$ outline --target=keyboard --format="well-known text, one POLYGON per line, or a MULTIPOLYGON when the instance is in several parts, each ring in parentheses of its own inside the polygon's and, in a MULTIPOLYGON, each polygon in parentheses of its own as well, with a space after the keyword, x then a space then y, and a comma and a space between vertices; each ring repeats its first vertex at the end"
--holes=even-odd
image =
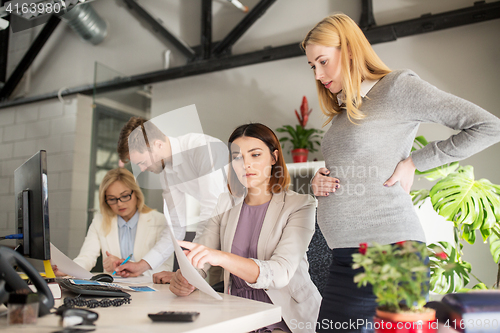
POLYGON ((76 294, 80 295, 102 297, 130 297, 130 294, 118 288, 113 287, 109 286, 99 285, 78 285, 74 284, 68 279, 57 279, 58 284, 64 289, 76 294))

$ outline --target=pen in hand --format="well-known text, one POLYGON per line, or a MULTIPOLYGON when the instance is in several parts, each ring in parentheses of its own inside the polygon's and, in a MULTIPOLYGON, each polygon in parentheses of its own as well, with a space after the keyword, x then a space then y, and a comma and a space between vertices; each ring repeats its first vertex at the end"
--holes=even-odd
MULTIPOLYGON (((131 258, 133 254, 130 254, 120 265, 120 266, 123 265, 128 262, 131 258)), ((113 271, 112 275, 115 275, 116 274, 116 270, 114 271, 113 271)))

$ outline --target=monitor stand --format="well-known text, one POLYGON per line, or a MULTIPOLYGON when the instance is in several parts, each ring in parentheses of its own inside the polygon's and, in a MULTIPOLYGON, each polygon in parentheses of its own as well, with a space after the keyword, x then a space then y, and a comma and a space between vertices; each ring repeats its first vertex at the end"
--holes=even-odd
POLYGON ((50 260, 43 260, 45 271, 45 275, 46 279, 55 279, 55 275, 52 268, 50 260))
MULTIPOLYGON (((44 267, 45 271, 45 279, 55 279, 56 277, 51 265, 50 260, 43 260, 44 267)), ((19 244, 14 250, 24 256, 24 251, 23 244, 19 244)))

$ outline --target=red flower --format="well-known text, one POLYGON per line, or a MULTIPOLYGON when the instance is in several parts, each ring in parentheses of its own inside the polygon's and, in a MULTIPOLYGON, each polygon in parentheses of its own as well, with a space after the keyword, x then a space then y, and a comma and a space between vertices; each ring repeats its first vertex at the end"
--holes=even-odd
POLYGON ((365 255, 367 250, 368 244, 366 243, 360 243, 359 250, 359 252, 363 255, 365 255))
POLYGON ((440 259, 444 260, 448 258, 448 255, 444 252, 439 252, 441 253, 436 253, 436 257, 440 258, 440 259))
POLYGON ((303 96, 302 105, 301 103, 300 112, 300 116, 296 109, 295 112, 295 113, 300 125, 303 127, 305 127, 308 121, 308 118, 310 114, 312 111, 312 109, 308 109, 308 102, 306 96, 303 96))
POLYGON ((402 241, 395 243, 401 247, 403 247, 406 241, 402 241))

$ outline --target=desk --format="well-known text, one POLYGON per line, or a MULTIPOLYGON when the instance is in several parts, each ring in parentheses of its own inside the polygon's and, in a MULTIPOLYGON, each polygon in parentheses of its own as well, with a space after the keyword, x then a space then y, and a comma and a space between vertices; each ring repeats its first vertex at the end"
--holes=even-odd
MULTIPOLYGON (((224 332, 247 332, 277 322, 281 320, 281 308, 277 306, 224 294, 221 302, 197 290, 188 297, 178 297, 171 293, 168 285, 148 284, 158 290, 157 292, 131 292, 132 298, 131 304, 127 304, 117 307, 90 309, 100 314, 96 324, 96 332, 142 332, 146 333, 163 332, 217 333, 224 332), (195 311, 200 312, 200 316, 193 323, 153 323, 147 314, 162 311, 175 311, 195 311)), ((6 315, 0 318, 1 332, 53 332, 61 329, 59 325, 59 316, 50 314, 39 318, 36 325, 17 326, 19 325, 7 326, 6 315)), ((5 305, 0 305, 0 312, 6 310, 5 305)), ((56 300, 56 307, 62 304, 62 300, 56 300)), ((65 292, 63 296, 70 296, 65 292)))

